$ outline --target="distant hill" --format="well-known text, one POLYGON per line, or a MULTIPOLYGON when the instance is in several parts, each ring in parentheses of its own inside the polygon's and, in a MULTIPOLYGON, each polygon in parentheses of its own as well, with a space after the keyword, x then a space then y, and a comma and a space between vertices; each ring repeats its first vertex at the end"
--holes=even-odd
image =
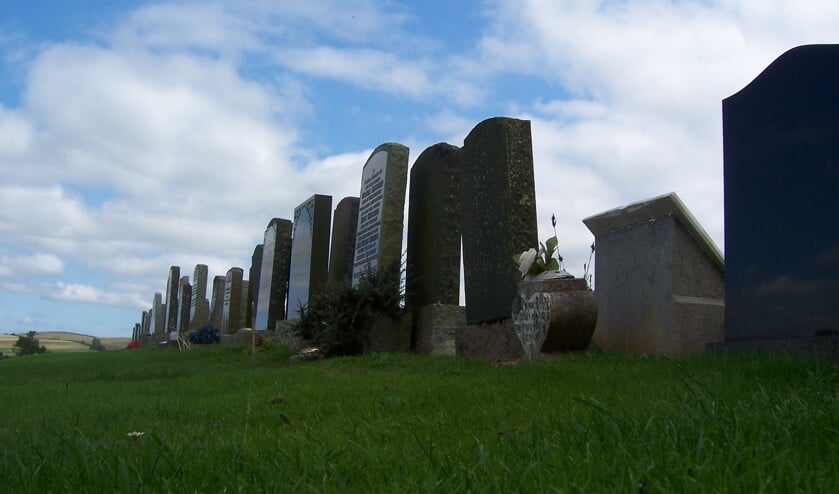
MULTIPOLYGON (((89 347, 94 338, 93 336, 69 332, 62 332, 51 331, 47 332, 36 332, 36 337, 39 341, 41 345, 45 346, 49 352, 82 352, 91 351, 89 347)), ((99 338, 106 350, 111 350, 124 349, 131 338, 116 337, 114 338, 99 338)), ((7 355, 13 355, 14 344, 18 339, 18 334, 9 334, 7 335, 0 335, 0 351, 7 355)))

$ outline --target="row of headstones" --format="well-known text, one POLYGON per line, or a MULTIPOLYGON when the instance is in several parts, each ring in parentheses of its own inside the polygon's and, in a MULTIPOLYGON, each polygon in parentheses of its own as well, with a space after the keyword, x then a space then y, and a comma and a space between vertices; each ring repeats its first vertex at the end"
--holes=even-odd
MULTIPOLYGON (((782 56, 744 90, 724 101, 726 246, 729 259, 725 268, 721 253, 674 193, 584 219, 596 239, 598 322, 594 340, 602 348, 639 353, 678 354, 701 352, 708 343, 802 338, 839 332, 839 241, 835 219, 839 186, 839 97, 839 45, 799 47, 782 56), (782 263, 786 253, 792 253, 804 262, 782 263)), ((440 326, 436 312, 423 312, 428 307, 457 308, 462 241, 466 301, 465 318, 451 325, 479 326, 509 319, 520 276, 510 257, 538 244, 530 125, 529 121, 495 117, 481 122, 468 134, 462 149, 442 142, 423 151, 411 169, 406 277, 406 304, 414 311, 414 344, 433 352, 438 343, 423 338, 423 319, 431 319, 431 327, 440 326)), ((366 267, 391 267, 400 260, 408 149, 398 144, 384 144, 373 151, 362 172, 361 198, 344 198, 335 210, 331 259, 328 254, 331 197, 315 195, 295 209, 295 222, 276 218, 269 223, 263 244, 254 250, 249 289, 241 290, 241 268, 228 272, 220 324, 228 333, 248 323, 257 329, 271 329, 327 280, 350 276, 356 283, 366 267), (241 298, 251 311, 245 322, 232 305, 241 298)), ((188 282, 170 272, 166 305, 156 293, 154 308, 144 315, 138 331, 148 333, 148 324, 177 331, 179 319, 191 321, 200 310, 176 310, 178 292, 185 301, 188 282)), ((189 296, 202 301, 198 267, 195 286, 189 296)), ((481 327, 480 338, 489 333, 481 327)))

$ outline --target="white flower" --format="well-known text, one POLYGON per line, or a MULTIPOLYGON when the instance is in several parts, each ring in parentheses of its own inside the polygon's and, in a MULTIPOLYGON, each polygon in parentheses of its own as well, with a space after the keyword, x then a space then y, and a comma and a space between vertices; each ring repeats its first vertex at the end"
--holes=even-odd
POLYGON ((127 433, 127 436, 131 438, 138 438, 144 435, 145 433, 146 432, 142 432, 135 431, 127 433))
POLYGON ((530 248, 529 250, 522 253, 519 259, 519 269, 523 278, 527 274, 535 260, 537 253, 536 249, 530 248))

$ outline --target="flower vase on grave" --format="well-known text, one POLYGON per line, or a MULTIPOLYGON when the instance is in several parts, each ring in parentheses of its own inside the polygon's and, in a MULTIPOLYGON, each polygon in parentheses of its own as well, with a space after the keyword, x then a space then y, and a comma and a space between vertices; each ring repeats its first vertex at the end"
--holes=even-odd
POLYGON ((591 341, 597 319, 597 306, 593 292, 583 278, 576 278, 563 270, 555 271, 551 270, 520 282, 512 310, 514 330, 521 343, 526 359, 532 359, 538 357, 540 353, 551 353, 577 351, 586 349, 591 341))

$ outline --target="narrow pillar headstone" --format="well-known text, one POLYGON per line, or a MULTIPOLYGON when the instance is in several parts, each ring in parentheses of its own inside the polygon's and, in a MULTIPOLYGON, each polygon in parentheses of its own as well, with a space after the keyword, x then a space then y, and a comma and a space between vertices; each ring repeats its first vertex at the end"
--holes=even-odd
POLYGON ((359 197, 346 197, 339 202, 334 212, 332 226, 332 235, 328 277, 328 282, 339 282, 351 279, 354 259, 358 221, 359 197))
POLYGON ((177 323, 177 330, 179 333, 184 332, 188 332, 190 329, 190 319, 192 292, 192 286, 189 282, 189 276, 184 276, 180 278, 179 285, 179 307, 177 323))
POLYGON ((255 328, 255 321, 256 307, 258 299, 261 266, 264 244, 257 244, 254 249, 251 260, 251 264, 248 275, 249 275, 248 303, 247 308, 246 323, 248 327, 255 328))
POLYGON ((353 266, 352 282, 355 287, 368 269, 378 270, 392 270, 398 273, 401 261, 402 237, 404 222, 404 209, 407 184, 408 156, 409 148, 397 143, 387 143, 379 146, 374 150, 364 166, 362 176, 355 255, 353 266))
POLYGON ((141 311, 141 328, 140 335, 149 335, 149 311, 141 311))
POLYGON ((328 267, 330 225, 332 209, 332 196, 315 194, 296 208, 294 214, 288 298, 289 319, 297 319, 300 308, 308 305, 310 295, 323 287, 327 279, 328 267))
POLYGON ((723 101, 726 284, 725 331, 726 349, 774 350, 839 355, 839 149, 839 44, 799 46, 788 51, 773 62, 746 87, 723 101))
POLYGON ((434 304, 457 305, 459 301, 460 259, 461 237, 459 225, 459 192, 458 173, 460 148, 441 142, 428 148, 418 157, 411 170, 408 223, 406 277, 406 304, 413 308, 434 304))
POLYGON ((141 328, 141 324, 139 323, 135 323, 135 324, 132 331, 132 340, 135 341, 139 340, 141 328))
POLYGON ((584 219, 584 223, 595 236, 596 249, 595 258, 597 289, 595 295, 598 307, 597 323, 592 340, 597 347, 612 352, 653 355, 680 356, 702 353, 708 343, 721 341, 723 331, 724 305, 724 263, 719 250, 674 192, 612 210, 584 219))
POLYGON ((177 331, 177 321, 179 309, 179 290, 180 270, 180 266, 171 266, 167 282, 166 297, 166 314, 165 319, 166 328, 164 332, 173 332, 177 331))
POLYGON ((221 329, 223 334, 233 334, 243 327, 242 292, 243 270, 238 267, 233 267, 228 270, 225 280, 224 289, 222 319, 221 329))
POLYGON ((201 264, 195 265, 192 282, 192 291, 190 299, 190 330, 197 330, 207 325, 209 321, 210 313, 209 302, 207 299, 207 289, 208 269, 207 265, 201 264))
POLYGON ((512 257, 530 248, 538 248, 534 178, 530 121, 499 117, 480 122, 466 138, 461 152, 460 197, 460 226, 462 234, 467 323, 471 325, 509 319, 520 275, 512 257))
POLYGON ((265 231, 259 280, 258 297, 255 309, 254 330, 274 330, 277 322, 286 318, 285 306, 289 275, 289 267, 291 251, 291 244, 292 222, 286 219, 273 218, 269 223, 265 231))
POLYGON ((250 327, 248 324, 246 316, 247 316, 247 309, 249 304, 249 300, 250 286, 249 280, 243 278, 241 288, 241 328, 250 327))
POLYGON ((153 298, 152 311, 152 334, 162 334, 166 332, 165 325, 165 306, 162 302, 162 293, 156 291, 153 298))
POLYGON ((219 275, 214 277, 210 313, 210 320, 209 322, 211 327, 220 331, 222 330, 224 297, 226 277, 219 275))

